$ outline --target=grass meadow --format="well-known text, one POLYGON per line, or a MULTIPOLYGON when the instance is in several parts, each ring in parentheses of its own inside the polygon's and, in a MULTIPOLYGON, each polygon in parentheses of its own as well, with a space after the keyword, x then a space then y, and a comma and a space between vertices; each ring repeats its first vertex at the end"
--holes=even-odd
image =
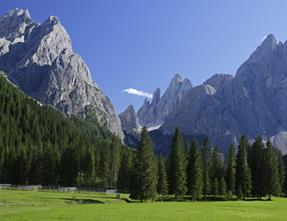
POLYGON ((30 191, 6 190, 0 190, 0 221, 55 221, 53 220, 87 221, 162 221, 178 220, 183 221, 193 220, 198 221, 252 221, 287 221, 287 199, 281 198, 275 198, 271 201, 229 201, 207 202, 160 202, 136 203, 130 203, 126 195, 121 195, 121 199, 117 199, 115 195, 109 195, 97 193, 93 193, 77 192, 73 193, 30 191))

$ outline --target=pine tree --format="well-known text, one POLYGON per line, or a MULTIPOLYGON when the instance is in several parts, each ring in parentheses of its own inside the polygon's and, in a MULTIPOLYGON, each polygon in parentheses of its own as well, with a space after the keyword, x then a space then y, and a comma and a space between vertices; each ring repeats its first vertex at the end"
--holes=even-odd
POLYGON ((177 128, 174 135, 171 150, 169 161, 169 183, 170 193, 175 195, 176 199, 179 196, 183 197, 186 193, 187 192, 186 181, 186 158, 184 150, 184 145, 181 130, 177 128))
POLYGON ((191 194, 193 201, 197 201, 196 200, 201 198, 202 194, 203 183, 202 172, 202 162, 199 148, 198 143, 194 140, 193 139, 190 148, 188 159, 187 173, 188 179, 188 190, 189 194, 191 194))
POLYGON ((203 194, 204 198, 208 198, 207 197, 211 192, 210 174, 210 169, 211 163, 210 165, 211 157, 211 150, 208 138, 206 137, 203 144, 202 153, 202 159, 203 177, 203 194))
POLYGON ((239 143, 238 150, 236 158, 236 191, 237 195, 239 198, 243 197, 243 199, 244 199, 250 195, 252 186, 251 176, 251 172, 248 164, 247 155, 248 142, 246 136, 242 136, 239 143))
POLYGON ((163 200, 163 198, 168 192, 168 182, 167 178, 166 165, 165 160, 161 155, 158 160, 158 178, 157 189, 157 193, 161 195, 163 200))
POLYGON ((213 183, 213 189, 212 193, 214 196, 218 196, 219 194, 219 185, 217 177, 215 177, 213 183))
POLYGON ((130 189, 131 179, 133 164, 133 151, 126 148, 121 152, 121 160, 118 177, 117 184, 118 189, 122 192, 128 192, 130 189))
POLYGON ((264 149, 264 145, 262 141, 261 137, 257 137, 251 147, 250 154, 250 166, 252 177, 252 189, 253 195, 259 199, 261 199, 261 197, 265 195, 264 179, 264 175, 265 171, 264 170, 264 160, 263 156, 264 149))
POLYGON ((227 189, 231 194, 234 193, 235 187, 235 181, 236 167, 235 154, 235 150, 234 145, 233 143, 230 147, 229 152, 228 164, 226 176, 227 189))
POLYGON ((283 187, 283 192, 286 197, 287 195, 287 156, 286 154, 283 158, 283 160, 285 168, 285 177, 283 187))
POLYGON ((269 139, 266 144, 265 155, 265 179, 266 191, 268 195, 269 200, 271 200, 271 195, 275 195, 275 196, 279 195, 280 191, 280 182, 279 178, 278 165, 277 156, 273 146, 269 139))
POLYGON ((222 176, 219 182, 219 186, 218 191, 220 196, 225 196, 226 194, 226 182, 223 176, 222 176))
POLYGON ((134 167, 135 171, 134 172, 134 176, 136 187, 131 193, 131 197, 135 199, 139 199, 141 202, 146 201, 150 199, 154 200, 156 196, 157 180, 157 173, 156 162, 152 145, 147 129, 143 128, 141 136, 141 140, 139 146, 136 156, 134 167))
POLYGON ((280 150, 276 149, 278 160, 278 169, 279 175, 280 191, 280 195, 283 195, 284 189, 285 172, 285 168, 282 152, 280 150))
POLYGON ((118 174, 120 165, 120 155, 121 141, 119 138, 115 137, 111 145, 110 152, 111 157, 110 166, 111 175, 110 180, 110 186, 111 188, 115 188, 117 183, 118 174))
POLYGON ((217 145, 214 150, 213 149, 211 164, 211 174, 212 186, 213 188, 211 189, 213 195, 217 195, 219 193, 219 189, 217 190, 215 190, 215 181, 219 182, 218 183, 217 187, 218 186, 220 181, 221 181, 222 177, 224 177, 224 168, 223 155, 219 152, 219 148, 217 145))

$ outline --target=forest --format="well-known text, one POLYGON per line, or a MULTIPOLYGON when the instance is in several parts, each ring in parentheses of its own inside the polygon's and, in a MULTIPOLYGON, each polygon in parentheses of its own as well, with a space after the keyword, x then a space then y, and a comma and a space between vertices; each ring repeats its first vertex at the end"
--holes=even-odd
POLYGON ((264 142, 260 136, 250 145, 247 138, 244 134, 237 145, 231 144, 228 157, 221 154, 219 146, 212 146, 206 138, 201 146, 194 140, 189 141, 184 140, 180 128, 176 128, 169 154, 157 156, 154 151, 153 143, 146 128, 143 128, 138 148, 133 149, 124 145, 121 140, 95 121, 68 116, 47 105, 43 105, 26 96, 9 82, 4 75, 0 77, 0 183, 7 183, 15 185, 41 185, 46 187, 73 186, 98 190, 117 189, 121 192, 130 193, 131 198, 144 202, 150 200, 165 200, 169 198, 180 200, 186 199, 194 201, 201 200, 217 200, 246 199, 250 198, 261 199, 267 196, 269 200, 273 196, 283 196, 287 193, 286 170, 286 163, 280 151, 275 148, 270 141, 264 142))

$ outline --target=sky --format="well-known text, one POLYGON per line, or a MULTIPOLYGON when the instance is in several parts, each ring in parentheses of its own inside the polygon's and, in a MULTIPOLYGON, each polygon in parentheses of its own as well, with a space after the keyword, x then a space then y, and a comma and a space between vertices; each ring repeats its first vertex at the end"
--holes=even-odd
POLYGON ((194 85, 199 85, 215 73, 222 73, 235 74, 237 69, 249 56, 255 48, 259 45, 266 34, 273 33, 277 39, 283 41, 287 40, 287 0, 163 0, 50 0, 46 1, 34 0, 0 0, 0 15, 15 7, 28 9, 32 18, 37 21, 43 22, 51 15, 57 15, 72 39, 74 51, 81 55, 91 71, 93 78, 104 92, 111 100, 118 114, 132 103, 138 110, 146 97, 150 97, 152 92, 158 87, 164 92, 173 76, 178 73, 191 80, 194 85))

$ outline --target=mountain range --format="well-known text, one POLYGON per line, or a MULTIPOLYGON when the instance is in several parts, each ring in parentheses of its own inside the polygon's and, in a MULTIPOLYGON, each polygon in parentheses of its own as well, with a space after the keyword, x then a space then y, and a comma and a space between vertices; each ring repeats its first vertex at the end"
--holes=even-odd
POLYGON ((137 112, 131 105, 118 117, 111 102, 94 81, 88 67, 81 57, 73 49, 71 40, 67 32, 57 17, 51 16, 42 23, 35 22, 29 14, 28 10, 15 8, 0 17, 0 70, 6 72, 10 81, 21 89, 25 94, 43 104, 48 104, 69 115, 74 115, 87 120, 98 122, 123 139, 130 145, 135 146, 139 139, 139 133, 142 127, 148 127, 158 152, 168 152, 169 142, 176 127, 180 127, 187 138, 194 137, 200 138, 208 136, 212 144, 219 144, 225 153, 230 143, 237 143, 240 136, 245 133, 251 141, 260 134, 265 139, 269 138, 285 155, 287 152, 287 42, 278 42, 273 34, 269 34, 243 64, 238 69, 235 74, 215 74, 201 85, 195 86, 187 79, 177 74, 171 81, 167 89, 162 95, 159 87, 154 91, 152 100, 146 99, 141 107, 137 112))
POLYGON ((73 51, 71 40, 67 32, 56 16, 51 16, 41 24, 31 19, 28 10, 17 8, 8 12, 0 17, 0 69, 8 74, 9 80, 19 87, 23 92, 41 103, 50 105, 61 111, 89 120, 96 120, 123 139, 123 134, 120 121, 111 102, 92 79, 90 71, 80 55, 73 51))
MULTIPOLYGON (((193 86, 189 80, 177 75, 172 80, 165 93, 161 97, 159 89, 155 90, 152 101, 145 100, 143 106, 138 110, 137 115, 141 127, 146 127, 158 130, 155 134, 160 134, 167 137, 172 135, 176 127, 180 127, 185 135, 198 137, 207 136, 213 144, 218 144, 226 153, 228 146, 232 143, 237 143, 241 135, 245 134, 251 140, 260 135, 265 139, 270 138, 277 147, 285 154, 287 153, 287 116, 286 112, 287 108, 287 43, 278 42, 273 34, 269 34, 249 57, 238 69, 235 75, 225 74, 215 74, 201 85, 197 86, 193 86)), ((158 147, 162 150, 165 147, 158 147)))

